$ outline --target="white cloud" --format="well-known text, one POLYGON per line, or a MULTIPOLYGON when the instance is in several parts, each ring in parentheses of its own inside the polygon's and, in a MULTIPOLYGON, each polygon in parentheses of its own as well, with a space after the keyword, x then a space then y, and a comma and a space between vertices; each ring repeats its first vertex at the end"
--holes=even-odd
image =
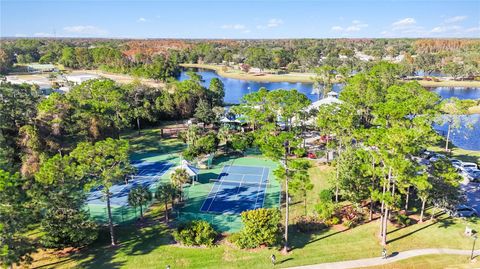
POLYGON ((455 25, 451 26, 439 26, 435 27, 431 30, 429 31, 432 33, 441 33, 457 31, 462 30, 462 27, 455 25))
POLYGON ((27 35, 22 33, 17 33, 13 36, 18 37, 27 37, 27 35))
POLYGON ((353 20, 351 24, 351 25, 344 27, 336 25, 338 26, 335 26, 331 27, 331 30, 337 32, 349 33, 361 31, 364 28, 368 27, 368 24, 362 22, 358 20, 353 20))
POLYGON ((71 33, 83 35, 104 35, 108 33, 107 31, 98 27, 89 25, 79 25, 75 26, 67 26, 62 29, 68 33, 71 33))
POLYGON ((141 17, 136 21, 139 22, 145 22, 148 20, 143 17, 141 17))
POLYGON ((40 37, 53 37, 54 35, 52 33, 38 32, 33 34, 35 35, 33 36, 40 37))
POLYGON ((258 25, 256 27, 257 29, 261 29, 274 28, 279 26, 283 24, 284 23, 283 20, 274 18, 271 18, 267 23, 263 25, 264 24, 258 25))
POLYGON ((454 17, 450 17, 444 20, 445 23, 455 23, 463 21, 468 18, 466 17, 468 16, 452 16, 454 17))
POLYGON ((413 18, 406 18, 399 20, 393 23, 392 22, 392 26, 398 28, 405 27, 409 26, 414 25, 416 24, 416 20, 413 18))
POLYGON ((283 20, 279 19, 277 19, 273 18, 268 21, 267 27, 270 28, 277 27, 283 24, 283 20))
POLYGON ((224 24, 226 25, 222 25, 221 28, 224 29, 243 30, 247 29, 246 28, 246 26, 242 24, 224 24))
POLYGON ((469 33, 476 32, 480 32, 480 27, 473 27, 465 29, 465 32, 469 33))

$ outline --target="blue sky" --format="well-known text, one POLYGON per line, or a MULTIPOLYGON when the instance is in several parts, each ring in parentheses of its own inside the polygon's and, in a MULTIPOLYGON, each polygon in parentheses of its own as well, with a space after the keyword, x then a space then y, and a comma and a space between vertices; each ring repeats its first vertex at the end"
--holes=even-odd
POLYGON ((409 1, 403 0, 391 1, 367 0, 307 1, 303 0, 289 1, 284 0, 242 1, 229 0, 203 1, 166 1, 64 0, 48 1, 0 0, 0 37, 38 37, 43 36, 76 37, 183 38, 311 38, 344 37, 358 38, 365 37, 480 37, 480 0, 445 0, 409 1))

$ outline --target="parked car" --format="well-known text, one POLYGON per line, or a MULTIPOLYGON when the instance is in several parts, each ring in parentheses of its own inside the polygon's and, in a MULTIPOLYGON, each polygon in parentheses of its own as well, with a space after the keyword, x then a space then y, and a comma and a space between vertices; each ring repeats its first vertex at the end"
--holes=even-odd
POLYGON ((475 182, 480 183, 480 170, 469 170, 467 173, 467 179, 471 182, 475 182))
POLYGON ((455 209, 454 216, 459 217, 472 217, 479 216, 478 212, 473 208, 469 206, 465 205, 460 205, 455 209))
POLYGON ((450 159, 451 164, 457 169, 460 169, 462 166, 463 162, 459 160, 455 159, 450 159))
POLYGON ((435 153, 431 151, 425 150, 421 153, 421 157, 427 159, 428 159, 434 155, 435 153))
POLYGON ((435 162, 441 159, 446 159, 446 156, 441 154, 435 153, 434 153, 429 157, 429 161, 431 162, 435 162))
POLYGON ((413 156, 412 159, 413 160, 419 164, 422 165, 430 165, 430 161, 427 159, 421 157, 413 156))
POLYGON ((472 170, 470 169, 478 170, 478 165, 476 163, 468 162, 463 162, 461 167, 459 168, 463 171, 472 170))

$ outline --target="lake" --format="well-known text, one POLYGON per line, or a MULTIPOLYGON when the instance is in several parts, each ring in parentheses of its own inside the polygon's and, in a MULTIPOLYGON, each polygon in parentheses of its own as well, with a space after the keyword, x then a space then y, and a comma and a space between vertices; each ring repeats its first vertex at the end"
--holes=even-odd
MULTIPOLYGON (((239 103, 242 97, 247 94, 258 90, 259 88, 264 87, 269 90, 281 89, 296 89, 306 95, 311 100, 315 102, 318 98, 316 94, 312 93, 313 87, 313 83, 268 82, 261 82, 242 80, 219 76, 214 70, 194 69, 204 80, 203 85, 208 87, 212 78, 219 78, 223 83, 225 87, 225 97, 224 101, 227 103, 239 103)), ((480 88, 452 87, 438 87, 429 89, 439 94, 443 98, 456 97, 460 99, 480 99, 480 88)), ((177 79, 181 81, 189 78, 186 71, 183 71, 177 79)), ((333 90, 337 92, 341 91, 343 85, 339 84, 335 84, 333 90)))
MULTIPOLYGON (((198 74, 202 76, 204 86, 208 87, 211 79, 218 78, 222 81, 225 87, 225 96, 224 101, 227 103, 239 103, 242 97, 247 94, 253 92, 258 91, 259 88, 264 87, 269 90, 281 89, 296 89, 306 95, 310 100, 315 101, 319 98, 312 92, 313 88, 313 84, 309 83, 270 82, 260 82, 250 81, 221 77, 214 70, 195 69, 198 74)), ((452 142, 457 146, 464 149, 473 150, 480 150, 480 115, 462 116, 463 127, 454 130, 452 134, 452 142), (468 126, 473 128, 466 128, 468 126)), ((456 97, 460 99, 480 99, 480 88, 452 87, 438 87, 429 89, 439 94, 443 98, 456 97)), ((183 71, 178 79, 181 81, 189 78, 186 71, 183 71)), ((446 131, 446 126, 435 125, 435 129, 442 133, 446 131)), ((335 84, 333 90, 337 92, 341 91, 343 85, 339 84, 335 84)))

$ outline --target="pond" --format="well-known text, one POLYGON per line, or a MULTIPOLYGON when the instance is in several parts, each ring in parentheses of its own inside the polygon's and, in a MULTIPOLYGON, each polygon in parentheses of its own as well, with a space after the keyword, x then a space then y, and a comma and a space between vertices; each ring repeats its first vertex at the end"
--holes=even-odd
MULTIPOLYGON (((315 101, 318 99, 317 93, 313 93, 313 84, 309 83, 270 82, 262 82, 250 81, 221 77, 215 71, 202 69, 194 69, 204 80, 203 85, 208 87, 212 78, 218 78, 224 83, 225 89, 225 95, 224 102, 232 104, 239 103, 242 97, 247 94, 258 90, 259 88, 264 87, 269 90, 281 89, 296 89, 300 92, 304 93, 310 100, 315 101)), ((463 126, 454 130, 452 137, 452 142, 457 146, 465 149, 474 150, 480 150, 480 115, 473 115, 469 116, 464 116, 462 119, 463 126)), ((429 89, 439 94, 443 98, 456 97, 460 99, 480 99, 480 88, 450 87, 438 87, 429 89)), ((446 126, 435 125, 435 127, 442 135, 446 130, 446 126)), ((183 71, 178 79, 181 81, 189 78, 186 71, 183 71)), ((343 85, 339 84, 335 84, 333 90, 337 92, 341 91, 343 85)))

